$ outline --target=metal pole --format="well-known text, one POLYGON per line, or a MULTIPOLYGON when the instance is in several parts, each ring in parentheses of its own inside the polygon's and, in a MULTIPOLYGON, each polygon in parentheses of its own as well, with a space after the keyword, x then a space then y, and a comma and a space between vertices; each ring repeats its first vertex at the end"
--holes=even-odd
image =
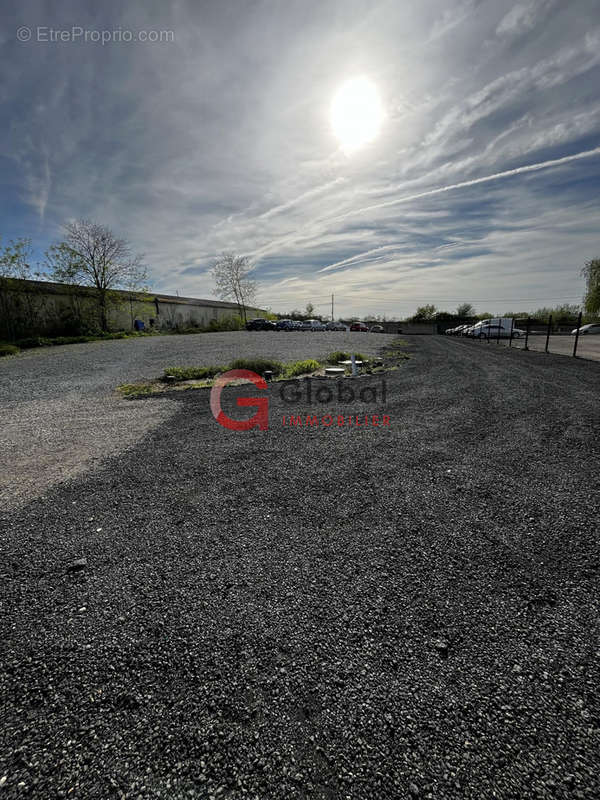
POLYGON ((514 322, 514 318, 511 318, 511 327, 510 331, 509 348, 512 347, 513 334, 514 322))
POLYGON ((582 316, 582 312, 580 311, 578 318, 574 345, 573 352, 573 357, 576 357, 579 335, 581 324, 582 316))
POLYGON ((545 352, 548 353, 549 347, 549 340, 551 331, 552 323, 552 315, 550 314, 548 322, 546 339, 545 348, 545 352))
POLYGON ((526 326, 526 337, 525 341, 524 350, 528 350, 528 340, 530 328, 530 319, 528 316, 526 326))
POLYGON ((497 334, 496 343, 498 346, 500 339, 501 324, 501 319, 503 318, 498 318, 498 329, 497 334))

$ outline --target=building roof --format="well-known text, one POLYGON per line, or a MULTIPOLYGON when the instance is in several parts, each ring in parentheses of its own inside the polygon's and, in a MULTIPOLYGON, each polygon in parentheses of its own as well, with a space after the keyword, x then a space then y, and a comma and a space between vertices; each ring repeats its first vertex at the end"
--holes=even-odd
MULTIPOLYGON (((215 300, 173 296, 160 293, 153 293, 133 292, 125 290, 111 290, 123 296, 127 299, 146 299, 166 303, 182 305, 190 305, 238 309, 237 303, 215 300)), ((47 281, 42 281, 15 279, 11 279, 11 283, 23 291, 43 291, 49 294, 70 294, 74 292, 82 295, 91 294, 95 291, 93 287, 76 285, 47 281)))

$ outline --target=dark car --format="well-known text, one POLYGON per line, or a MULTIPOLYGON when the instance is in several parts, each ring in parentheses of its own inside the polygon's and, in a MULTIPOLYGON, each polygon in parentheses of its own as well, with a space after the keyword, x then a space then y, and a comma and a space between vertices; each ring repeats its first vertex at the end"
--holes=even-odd
POLYGON ((276 324, 269 320, 262 318, 256 318, 246 323, 246 330, 251 331, 259 331, 276 330, 276 324))
POLYGON ((276 322, 276 330, 281 331, 290 331, 294 330, 294 324, 292 320, 288 319, 281 319, 276 322))
POLYGON ((351 332, 367 332, 369 331, 368 327, 365 323, 361 322, 355 322, 351 324, 350 329, 351 332))

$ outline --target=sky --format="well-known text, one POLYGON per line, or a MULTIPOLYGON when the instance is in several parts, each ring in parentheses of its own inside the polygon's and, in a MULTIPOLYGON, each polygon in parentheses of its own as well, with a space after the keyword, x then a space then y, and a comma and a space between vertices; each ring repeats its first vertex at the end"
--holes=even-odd
POLYGON ((330 314, 333 293, 335 317, 377 315, 402 318, 427 302, 449 311, 465 301, 490 314, 580 301, 585 287, 579 271, 586 260, 600 256, 600 0, 386 0, 248 0, 103 2, 14 0, 1 4, 0 23, 0 237, 30 237, 38 260, 68 219, 85 218, 107 225, 145 255, 154 291, 213 298, 212 259, 229 250, 250 257, 260 305, 281 313, 313 304, 317 313, 330 314), (366 79, 379 96, 383 119, 376 137, 350 153, 332 130, 331 105, 340 87, 355 79, 366 79))

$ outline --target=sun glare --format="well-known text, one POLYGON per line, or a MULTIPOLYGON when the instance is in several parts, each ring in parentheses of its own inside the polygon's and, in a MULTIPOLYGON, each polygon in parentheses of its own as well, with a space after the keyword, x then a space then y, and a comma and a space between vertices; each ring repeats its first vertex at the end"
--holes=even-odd
POLYGON ((371 81, 364 77, 359 77, 347 81, 339 89, 333 99, 331 107, 331 123, 333 131, 340 143, 341 148, 348 154, 353 152, 374 139, 379 132, 383 119, 383 109, 376 86, 371 81))

